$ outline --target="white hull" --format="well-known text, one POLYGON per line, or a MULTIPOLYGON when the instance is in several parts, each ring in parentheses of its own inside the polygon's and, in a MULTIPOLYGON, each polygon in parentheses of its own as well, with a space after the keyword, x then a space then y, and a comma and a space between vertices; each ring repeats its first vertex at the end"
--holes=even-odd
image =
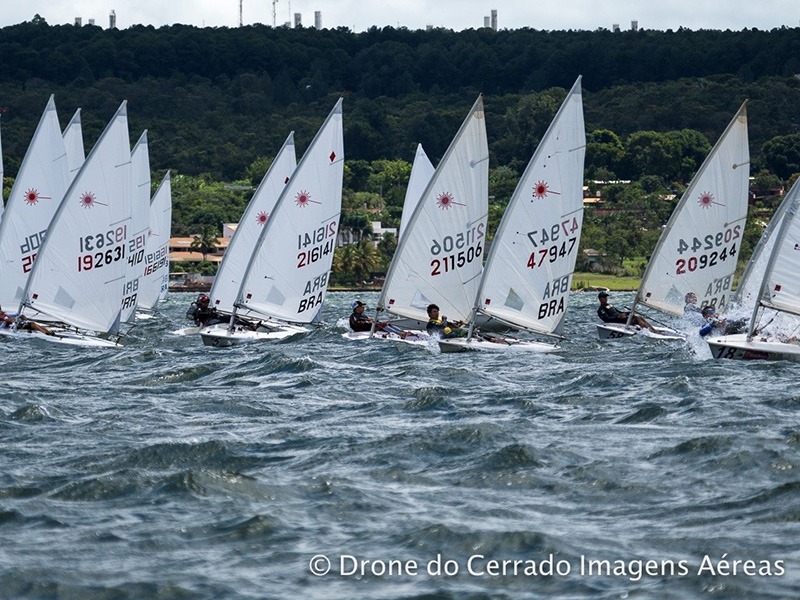
POLYGON ((673 329, 665 327, 655 327, 656 331, 655 333, 647 329, 643 329, 637 326, 629 325, 618 323, 605 323, 601 324, 597 324, 598 335, 600 339, 619 339, 636 335, 641 335, 660 340, 683 341, 687 340, 685 334, 673 329))
POLYGON ((554 344, 550 344, 531 340, 521 340, 513 338, 506 338, 502 341, 493 342, 483 338, 461 338, 439 339, 439 345, 441 352, 446 353, 473 351, 500 352, 525 352, 548 353, 561 351, 560 347, 554 344))
POLYGON ((221 323, 202 328, 199 332, 204 345, 216 347, 228 347, 240 344, 280 340, 292 336, 309 332, 308 328, 289 324, 261 325, 254 331, 237 325, 233 330, 229 330, 229 324, 221 323))
MULTIPOLYGON (((401 335, 393 332, 376 331, 373 336, 374 339, 391 341, 426 347, 430 344, 431 340, 427 333, 421 330, 410 330, 405 337, 401 337, 401 335)), ((355 332, 351 331, 341 335, 346 339, 353 341, 360 341, 370 339, 370 331, 360 332, 355 332)))
POLYGON ((183 336, 187 336, 194 335, 200 332, 201 327, 197 326, 190 326, 192 327, 187 327, 172 331, 173 335, 183 336))
MULTIPOLYGON (((500 320, 485 315, 479 314, 476 319, 476 327, 482 331, 497 332, 503 332, 515 329, 514 328, 500 320)), ((421 321, 410 318, 401 317, 397 317, 390 320, 391 325, 395 326, 401 329, 408 330, 425 330, 428 321, 421 321)))
POLYGON ((98 337, 73 331, 51 328, 54 333, 52 336, 35 331, 8 329, 0 329, 0 335, 17 339, 34 340, 38 340, 65 345, 88 347, 113 348, 119 348, 123 346, 113 341, 98 337))
POLYGON ((786 360, 800 363, 800 344, 781 342, 777 340, 753 339, 748 342, 746 334, 736 334, 708 339, 707 341, 713 357, 717 359, 726 358, 740 360, 786 360))

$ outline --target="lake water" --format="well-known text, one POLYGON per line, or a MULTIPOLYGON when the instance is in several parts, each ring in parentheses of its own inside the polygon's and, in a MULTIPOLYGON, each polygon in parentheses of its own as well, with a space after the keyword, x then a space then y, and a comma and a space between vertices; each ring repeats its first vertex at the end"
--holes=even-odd
MULTIPOLYGON (((184 312, 194 294, 172 294, 159 316, 136 327, 121 350, 90 350, 2 339, 0 407, 0 598, 136 599, 533 599, 666 599, 725 598, 792 599, 800 597, 800 364, 714 361, 704 343, 658 343, 644 338, 601 342, 596 335, 595 295, 575 293, 570 302, 563 353, 555 354, 437 354, 402 343, 345 341, 341 325, 356 297, 373 306, 378 294, 329 293, 321 328, 302 339, 225 349, 205 348, 198 339, 169 334, 186 323, 184 312)), ((632 294, 614 293, 617 306, 632 301, 632 294)))

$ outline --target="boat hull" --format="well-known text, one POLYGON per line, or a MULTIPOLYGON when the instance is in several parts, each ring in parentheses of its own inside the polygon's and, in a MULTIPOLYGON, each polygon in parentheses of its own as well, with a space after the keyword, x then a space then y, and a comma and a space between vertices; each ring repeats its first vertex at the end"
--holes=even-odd
MULTIPOLYGON (((476 327, 482 331, 497 332, 505 332, 515 330, 514 328, 500 320, 484 315, 479 314, 476 319, 476 327)), ((391 324, 401 329, 412 330, 425 330, 428 321, 421 321, 410 318, 402 317, 391 318, 391 324)))
MULTIPOLYGON (((377 331, 373 334, 372 339, 399 342, 407 344, 426 347, 432 343, 432 338, 425 332, 421 330, 408 330, 404 337, 397 333, 381 331, 377 331)), ((370 339, 370 331, 358 332, 351 331, 343 334, 342 337, 351 341, 361 341, 370 339)))
POLYGON ((795 362, 800 362, 800 346, 796 343, 788 343, 775 340, 763 340, 754 339, 748 342, 746 333, 707 339, 713 358, 718 359, 751 360, 785 360, 795 362))
POLYGON ((309 328, 288 324, 278 324, 266 326, 259 326, 256 330, 246 329, 238 325, 231 331, 227 323, 221 323, 199 329, 199 333, 204 345, 214 347, 228 347, 243 344, 281 340, 296 335, 309 332, 309 328))
POLYGON ((440 339, 438 343, 442 353, 449 353, 473 351, 496 352, 502 353, 509 352, 525 352, 548 353, 561 351, 561 346, 530 340, 521 340, 513 338, 496 338, 503 341, 491 341, 486 338, 456 338, 440 339))
POLYGON ((122 348, 120 344, 113 341, 87 334, 85 334, 74 331, 51 328, 55 335, 47 335, 36 331, 9 329, 0 329, 0 335, 17 339, 30 340, 34 340, 65 345, 101 348, 122 348))
POLYGON ((664 327, 657 327, 655 332, 635 326, 618 323, 603 323, 597 325, 598 337, 603 340, 612 339, 620 339, 637 335, 641 335, 655 339, 671 341, 685 341, 687 336, 679 331, 664 327))

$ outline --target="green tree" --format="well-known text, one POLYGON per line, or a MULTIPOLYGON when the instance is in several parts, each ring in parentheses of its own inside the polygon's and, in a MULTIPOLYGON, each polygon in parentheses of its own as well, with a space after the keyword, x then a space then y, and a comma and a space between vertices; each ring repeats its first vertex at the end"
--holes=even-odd
POLYGON ((206 225, 202 227, 202 232, 199 234, 194 236, 192 241, 189 246, 191 250, 195 250, 201 252, 203 256, 203 261, 206 261, 208 254, 216 251, 219 241, 214 227, 206 225))
POLYGON ((681 169, 681 148, 677 141, 667 135, 653 131, 640 131, 630 135, 627 140, 625 162, 627 166, 626 173, 632 179, 637 179, 645 175, 654 175, 661 176, 666 181, 674 179, 681 169))
POLYGON ((620 166, 625 155, 624 145, 618 136, 610 130, 594 130, 587 137, 587 143, 585 160, 586 170, 590 178, 605 180, 616 178, 615 173, 620 166))
POLYGON ((791 174, 800 171, 800 134, 789 134, 791 135, 777 136, 766 142, 762 148, 762 152, 765 164, 769 170, 776 174, 782 179, 788 179, 791 174))
POLYGON ((676 174, 682 181, 689 181, 699 168, 711 150, 711 145, 708 140, 701 132, 691 129, 681 129, 683 130, 667 132, 666 136, 678 143, 680 150, 680 166, 679 170, 676 174))

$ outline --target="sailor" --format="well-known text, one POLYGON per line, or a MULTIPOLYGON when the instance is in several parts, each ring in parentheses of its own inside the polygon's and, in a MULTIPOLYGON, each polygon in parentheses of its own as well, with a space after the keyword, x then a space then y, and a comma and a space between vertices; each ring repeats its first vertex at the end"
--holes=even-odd
MULTIPOLYGON (((630 313, 620 311, 611 305, 608 301, 608 292, 602 291, 597 295, 600 305, 597 310, 598 317, 606 323, 627 323, 628 319, 630 313)), ((631 321, 634 325, 648 329, 653 332, 656 332, 655 328, 651 325, 642 317, 634 315, 631 321)))
POLYGON ((210 325, 229 322, 230 317, 225 315, 218 314, 216 308, 210 307, 210 297, 204 293, 199 295, 196 301, 191 304, 186 314, 187 318, 192 319, 197 326, 204 327, 210 325))
POLYGON ((427 308, 427 312, 429 319, 426 329, 429 335, 445 338, 449 338, 466 337, 468 332, 461 327, 465 324, 461 321, 449 322, 446 317, 439 317, 440 308, 435 304, 430 304, 427 308))

